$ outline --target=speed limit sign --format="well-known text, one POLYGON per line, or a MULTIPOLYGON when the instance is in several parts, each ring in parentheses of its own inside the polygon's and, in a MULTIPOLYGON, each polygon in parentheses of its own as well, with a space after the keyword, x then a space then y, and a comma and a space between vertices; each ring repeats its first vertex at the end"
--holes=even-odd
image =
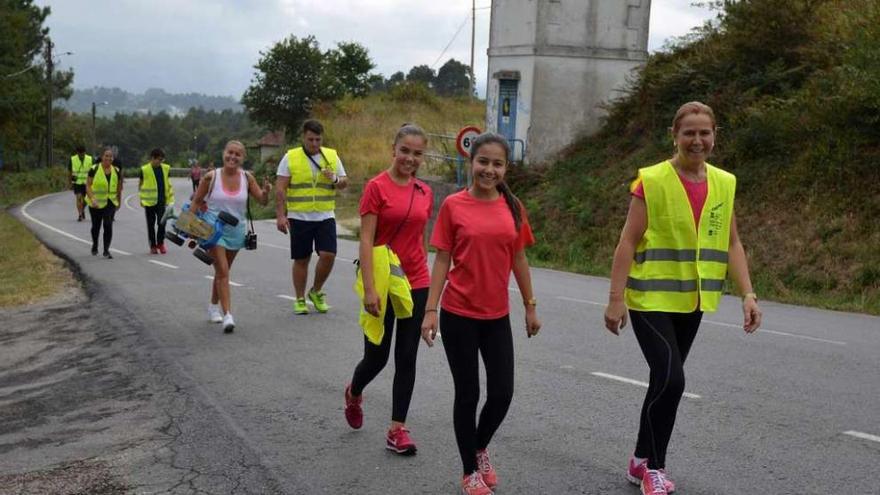
POLYGON ((473 140, 483 132, 477 126, 466 126, 459 131, 456 137, 456 148, 460 155, 466 158, 470 158, 470 150, 473 140))

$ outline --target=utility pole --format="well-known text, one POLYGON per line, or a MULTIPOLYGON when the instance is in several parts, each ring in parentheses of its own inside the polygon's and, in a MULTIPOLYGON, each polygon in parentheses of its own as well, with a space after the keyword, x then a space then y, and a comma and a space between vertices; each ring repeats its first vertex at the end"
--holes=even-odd
POLYGON ((52 80, 53 76, 52 44, 51 40, 48 36, 46 39, 46 56, 47 78, 47 123, 46 146, 47 168, 51 167, 53 162, 53 131, 52 120, 53 84, 52 80))
POLYGON ((472 26, 471 41, 470 64, 470 80, 471 84, 470 91, 470 97, 473 101, 475 90, 475 83, 474 60, 475 29, 475 0, 472 0, 472 26))

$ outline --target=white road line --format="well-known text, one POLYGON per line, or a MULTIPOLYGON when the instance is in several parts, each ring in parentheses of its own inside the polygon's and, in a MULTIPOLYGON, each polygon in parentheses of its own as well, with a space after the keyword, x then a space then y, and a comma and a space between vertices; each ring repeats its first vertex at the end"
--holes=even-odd
POLYGON ((129 194, 124 200, 124 205, 129 209, 134 211, 136 209, 129 204, 129 200, 133 197, 138 196, 134 194, 129 194))
POLYGON ((287 295, 282 295, 278 294, 277 297, 288 300, 295 301, 296 299, 297 298, 287 295))
MULTIPOLYGON (((23 205, 21 209, 22 215, 30 221, 54 232, 72 239, 83 243, 90 246, 92 243, 85 239, 79 237, 52 226, 35 218, 28 213, 27 208, 34 202, 45 198, 56 193, 51 193, 32 199, 23 205)), ((110 251, 121 255, 130 255, 132 254, 115 248, 111 248, 110 251)))
MULTIPOLYGON (((649 384, 647 383, 619 376, 600 372, 591 372, 590 374, 595 376, 626 383, 643 387, 648 388, 649 384)), ((702 396, 692 393, 684 392, 682 396, 693 399, 700 399, 702 396)))
POLYGON ((353 261, 355 260, 346 258, 342 257, 338 257, 337 255, 336 259, 341 261, 348 262, 355 262, 353 261))
POLYGON ((174 265, 154 260, 147 260, 148 262, 161 266, 168 268, 174 269, 178 269, 179 267, 174 265))
POLYGON ((844 431, 843 434, 862 439, 876 442, 880 442, 880 436, 873 435, 856 431, 844 431))
MULTIPOLYGON (((778 331, 759 328, 758 333, 766 333, 783 336, 790 337, 819 342, 836 345, 847 345, 847 343, 842 341, 831 340, 808 336, 778 331)), ((703 322, 715 325, 732 328, 742 329, 742 325, 738 325, 703 319, 703 322)))
MULTIPOLYGON (((229 285, 236 287, 243 287, 243 284, 237 283, 230 280, 229 283, 229 285)), ((213 281, 214 277, 210 275, 205 275, 205 278, 213 281)))
POLYGON ((595 305, 600 306, 604 306, 607 304, 583 299, 572 298, 563 296, 556 296, 557 299, 579 303, 595 305))

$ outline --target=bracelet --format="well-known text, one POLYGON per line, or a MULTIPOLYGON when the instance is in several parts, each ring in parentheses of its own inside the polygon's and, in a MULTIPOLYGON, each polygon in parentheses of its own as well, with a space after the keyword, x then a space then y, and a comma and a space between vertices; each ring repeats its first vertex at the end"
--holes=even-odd
POLYGON ((744 294, 742 298, 744 300, 747 298, 753 298, 757 303, 758 299, 757 294, 753 292, 749 292, 745 294, 744 294))
POLYGON ((435 308, 426 308, 425 311, 425 313, 432 312, 437 312, 439 311, 435 308))

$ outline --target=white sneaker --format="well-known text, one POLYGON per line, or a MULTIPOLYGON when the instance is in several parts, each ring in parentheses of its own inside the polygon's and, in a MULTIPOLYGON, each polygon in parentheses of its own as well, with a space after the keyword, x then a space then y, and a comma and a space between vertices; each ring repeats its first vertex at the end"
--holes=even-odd
POLYGON ((231 314, 232 313, 226 313, 222 320, 223 327, 224 333, 232 333, 235 327, 235 323, 231 314))
POLYGON ((217 304, 210 304, 209 302, 208 309, 209 321, 213 323, 221 323, 223 320, 223 315, 220 306, 217 304))

